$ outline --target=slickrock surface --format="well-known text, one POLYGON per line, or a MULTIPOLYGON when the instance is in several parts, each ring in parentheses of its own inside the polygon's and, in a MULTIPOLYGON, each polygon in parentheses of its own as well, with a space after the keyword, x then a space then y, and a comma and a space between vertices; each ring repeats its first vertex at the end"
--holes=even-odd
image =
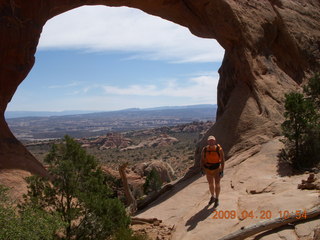
POLYGON ((27 194, 27 184, 25 180, 26 177, 30 177, 31 176, 30 172, 14 169, 9 169, 7 170, 0 170, 0 184, 5 186, 9 189, 8 191, 8 195, 12 200, 17 202, 23 200, 23 194, 27 194))
MULTIPOLYGON (((278 217, 286 211, 293 212, 300 210, 304 211, 320 205, 319 190, 301 190, 297 187, 301 180, 308 178, 308 174, 288 176, 283 174, 282 168, 278 169, 276 157, 281 144, 278 140, 274 140, 262 145, 260 151, 251 156, 241 156, 232 158, 226 165, 225 174, 221 181, 221 186, 220 205, 214 210, 213 205, 207 206, 210 196, 207 182, 205 177, 196 176, 188 182, 191 183, 185 187, 181 185, 177 186, 171 193, 163 196, 143 212, 138 214, 137 217, 150 218, 156 217, 161 220, 168 226, 175 226, 175 231, 172 239, 197 240, 218 239, 225 235, 237 230, 243 226, 247 226, 260 221, 278 217), (233 219, 227 217, 233 210, 237 217, 233 219), (253 213, 253 218, 244 218, 245 214, 253 213), (239 163, 236 167, 232 163, 236 161, 239 163), (217 214, 212 213, 216 210, 217 214)), ((275 231, 270 233, 272 237, 266 236, 259 238, 264 240, 269 239, 312 239, 314 229, 320 226, 320 219, 316 220, 308 221, 294 225, 280 228, 280 231, 275 231)))

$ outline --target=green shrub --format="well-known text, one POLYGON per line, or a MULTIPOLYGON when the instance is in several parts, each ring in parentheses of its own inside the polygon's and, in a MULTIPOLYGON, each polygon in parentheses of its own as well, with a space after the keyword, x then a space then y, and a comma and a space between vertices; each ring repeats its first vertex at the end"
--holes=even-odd
POLYGON ((146 178, 146 180, 143 186, 144 190, 144 193, 147 194, 151 192, 153 192, 157 191, 161 188, 162 184, 162 181, 160 177, 158 172, 153 168, 149 173, 146 178))
POLYGON ((320 74, 318 73, 316 73, 309 81, 307 85, 305 86, 304 87, 304 91, 308 98, 312 99, 312 100, 317 106, 319 111, 320 103, 320 74))
POLYGON ((43 239, 48 240, 55 239, 56 233, 59 229, 63 227, 63 223, 57 214, 51 214, 43 210, 32 205, 25 205, 19 212, 13 205, 9 200, 6 194, 7 189, 0 185, 0 240, 26 240, 24 239, 32 240, 41 240, 43 239))
POLYGON ((65 144, 54 145, 45 160, 49 165, 48 170, 54 178, 50 184, 47 180, 36 177, 31 177, 27 179, 29 185, 29 189, 28 193, 25 197, 28 203, 43 209, 47 209, 53 213, 57 213, 61 216, 61 220, 66 224, 64 230, 64 239, 105 239, 117 233, 121 229, 127 229, 131 220, 126 214, 124 206, 117 198, 114 198, 113 193, 106 183, 113 180, 104 175, 93 156, 87 154, 76 141, 66 135, 65 140, 65 144))
POLYGON ((320 161, 319 155, 320 153, 320 117, 319 110, 320 82, 319 75, 315 75, 315 77, 310 79, 309 83, 304 88, 305 95, 301 93, 293 92, 285 95, 285 120, 281 125, 283 133, 285 137, 284 143, 285 147, 282 151, 281 157, 290 162, 295 169, 308 169, 318 165, 320 161))
POLYGON ((113 240, 148 240, 150 239, 146 236, 148 235, 137 235, 133 234, 132 230, 128 229, 120 229, 114 236, 112 239, 113 240))

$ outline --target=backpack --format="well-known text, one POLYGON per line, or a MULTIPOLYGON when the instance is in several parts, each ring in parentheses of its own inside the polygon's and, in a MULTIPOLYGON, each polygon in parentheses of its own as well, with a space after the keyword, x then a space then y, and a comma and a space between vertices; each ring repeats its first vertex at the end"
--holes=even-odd
POLYGON ((216 163, 220 163, 220 152, 221 146, 218 144, 215 145, 215 150, 208 150, 208 148, 209 146, 204 147, 204 155, 205 163, 210 163, 208 164, 216 163))

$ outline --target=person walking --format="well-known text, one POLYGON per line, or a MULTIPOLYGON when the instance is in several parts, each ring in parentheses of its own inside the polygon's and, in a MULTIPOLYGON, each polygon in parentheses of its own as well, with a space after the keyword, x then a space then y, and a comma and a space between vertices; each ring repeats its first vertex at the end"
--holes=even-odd
POLYGON ((209 136, 207 140, 208 145, 203 148, 201 154, 201 161, 200 163, 201 169, 206 175, 207 180, 209 185, 209 189, 211 194, 211 197, 208 205, 214 203, 215 207, 219 205, 220 184, 220 180, 223 176, 224 166, 224 153, 222 147, 216 143, 216 138, 213 136, 209 136))

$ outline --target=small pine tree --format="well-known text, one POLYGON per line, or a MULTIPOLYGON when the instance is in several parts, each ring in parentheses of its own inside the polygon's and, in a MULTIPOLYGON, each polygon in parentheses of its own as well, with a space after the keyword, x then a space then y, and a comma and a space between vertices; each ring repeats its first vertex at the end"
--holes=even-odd
POLYGON ((286 119, 282 125, 283 134, 286 138, 284 141, 285 145, 285 149, 283 149, 284 157, 290 161, 295 169, 300 169, 311 168, 317 165, 320 161, 319 155, 320 153, 320 125, 319 102, 320 90, 319 75, 314 76, 316 77, 310 79, 309 83, 304 88, 304 92, 306 95, 300 93, 294 92, 285 95, 285 111, 284 115, 286 119))

